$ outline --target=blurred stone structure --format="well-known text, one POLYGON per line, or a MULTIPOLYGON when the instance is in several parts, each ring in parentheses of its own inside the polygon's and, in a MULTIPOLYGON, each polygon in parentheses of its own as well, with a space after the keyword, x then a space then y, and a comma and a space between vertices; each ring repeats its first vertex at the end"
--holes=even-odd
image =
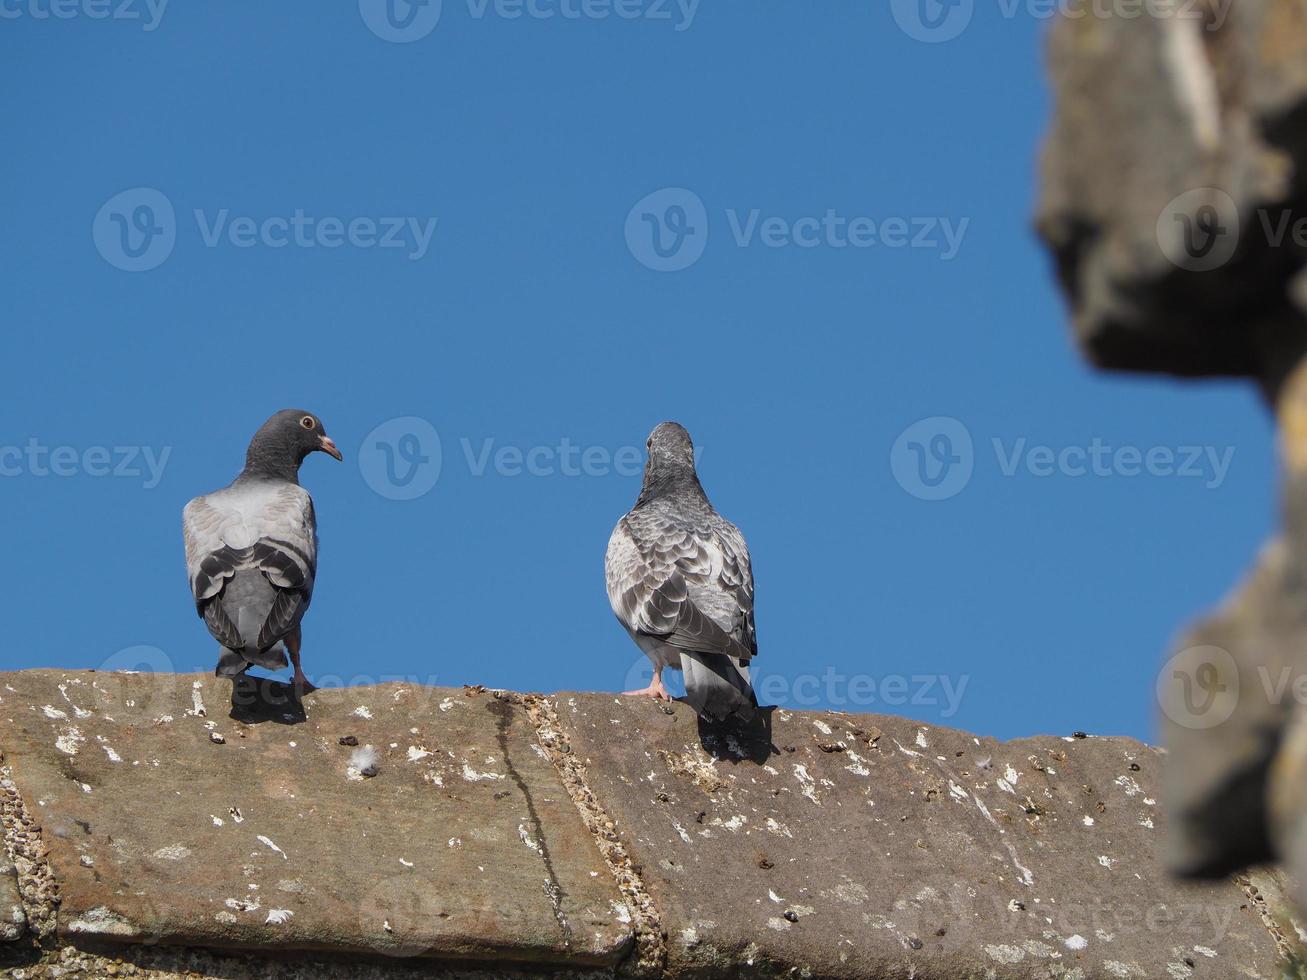
POLYGON ((1299 909, 1307 907, 1307 701, 1307 312, 1307 3, 1295 0, 1072 4, 1052 28, 1048 52, 1057 108, 1044 151, 1038 228, 1055 259, 1081 349, 1100 368, 1188 377, 1246 377, 1258 386, 1277 421, 1282 468, 1283 531, 1266 545, 1247 579, 1221 607, 1187 633, 1157 679, 1165 744, 1170 753, 1162 797, 1171 819, 1165 863, 1182 877, 1216 878, 1276 860, 1292 873, 1299 909))

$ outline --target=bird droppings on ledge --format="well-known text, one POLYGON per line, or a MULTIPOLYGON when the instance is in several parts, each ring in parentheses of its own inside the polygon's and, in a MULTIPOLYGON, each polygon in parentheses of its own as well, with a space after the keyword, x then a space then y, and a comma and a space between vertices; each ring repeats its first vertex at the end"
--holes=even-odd
POLYGON ((260 843, 270 850, 281 856, 284 860, 289 860, 288 855, 268 837, 263 835, 258 835, 257 838, 260 843))
MULTIPOLYGON (((856 718, 771 711, 768 744, 731 751, 708 756, 720 788, 704 795, 694 768, 685 764, 687 710, 664 726, 653 723, 639 702, 616 714, 602 696, 568 694, 557 699, 573 750, 589 761, 592 781, 612 810, 659 898, 670 936, 668 964, 687 970, 711 970, 724 950, 737 950, 762 933, 802 944, 807 966, 824 963, 832 975, 881 975, 895 959, 876 960, 866 943, 845 942, 876 919, 903 920, 903 912, 883 916, 847 900, 863 892, 872 906, 906 866, 919 876, 936 866, 950 898, 908 907, 918 919, 940 916, 930 928, 897 929, 896 949, 920 947, 924 965, 947 949, 957 956, 1013 933, 1024 964, 1054 956, 1069 936, 1090 934, 1070 927, 1047 934, 1067 908, 1099 905, 1105 898, 1075 865, 1099 854, 1082 848, 1083 817, 1089 817, 1123 857, 1132 847, 1144 847, 1148 862, 1157 860, 1133 817, 1086 796, 1064 798, 1060 785, 1107 784, 1118 775, 1121 755, 1146 756, 1152 751, 1125 740, 1079 739, 1074 750, 1049 737, 1003 744, 891 718, 856 718), (714 916, 716 936, 708 942, 698 910, 721 907, 723 895, 755 893, 755 881, 787 899, 801 886, 838 904, 816 916, 792 927, 779 932, 740 904, 728 902, 732 916, 714 916), (830 740, 849 742, 873 728, 892 754, 875 747, 853 767, 847 753, 825 752, 822 725, 831 728, 830 740), (627 730, 639 718, 640 739, 614 742, 606 733, 614 719, 627 730), (865 918, 840 928, 832 911, 856 907, 865 918), (736 847, 753 833, 772 841, 761 861, 757 846, 736 847), (820 877, 838 868, 842 899, 820 877), (1046 757, 1069 771, 1065 784, 1040 761, 1046 757), (724 826, 736 816, 747 818, 727 834, 724 826), (948 890, 962 882, 971 885, 955 897, 948 890), (695 942, 680 939, 688 920, 695 942), (865 847, 869 831, 882 847, 865 847), (713 868, 712 875, 695 875, 694 868, 713 868), (877 815, 892 807, 892 821, 877 815), (809 732, 798 740, 795 724, 809 732), (1028 897, 1013 899, 1014 886, 1028 897), (906 839, 898 827, 913 827, 906 839)), ((1108 887, 1122 904, 1173 889, 1162 877, 1147 875, 1108 887)), ((1150 938, 1139 923, 1125 923, 1137 948, 1150 947, 1150 938)), ((1102 956, 1091 947, 1080 954, 1088 967, 1102 956)), ((1243 941, 1261 941, 1254 930, 1243 941)))
MULTIPOLYGON (((528 942, 538 962, 615 964, 630 941, 631 924, 617 921, 607 905, 621 896, 611 877, 591 874, 604 866, 550 762, 540 756, 534 727, 520 707, 501 717, 481 712, 441 712, 429 690, 407 686, 398 702, 391 687, 310 693, 304 717, 289 730, 276 720, 241 724, 239 742, 216 754, 208 740, 210 720, 189 714, 192 679, 151 690, 152 675, 98 675, 120 717, 110 724, 101 711, 80 727, 85 738, 109 735, 122 754, 141 763, 114 770, 102 754, 82 751, 72 764, 54 764, 56 726, 69 723, 33 712, 42 724, 15 728, 0 719, 0 745, 19 762, 18 783, 38 782, 44 822, 51 831, 73 817, 86 818, 95 833, 50 836, 70 919, 101 906, 133 923, 140 908, 153 936, 183 935, 193 942, 264 944, 271 930, 292 945, 303 937, 331 935, 360 955, 372 955, 376 940, 354 927, 356 911, 321 901, 327 893, 356 894, 363 910, 381 901, 391 906, 396 941, 410 947, 417 927, 424 956, 435 957, 484 945, 486 958, 504 942, 528 942), (350 835, 359 813, 358 782, 322 780, 325 770, 346 765, 350 750, 334 748, 341 738, 357 732, 392 762, 366 797, 366 810, 395 815, 350 835), (481 924, 439 908, 407 904, 402 888, 421 896, 459 893, 495 914, 481 924), (296 866, 307 885, 277 902, 260 901, 257 886, 271 863, 296 866), (541 853, 522 848, 530 862, 508 860, 500 851, 530 808, 535 816, 524 826, 541 853), (188 806, 199 812, 183 823, 204 839, 181 838, 190 855, 170 850, 179 839, 159 833, 188 806), (412 841, 441 835, 450 845, 423 859, 411 851, 412 841), (333 858, 344 836, 365 860, 347 864, 333 858), (494 779, 451 783, 465 764, 476 773, 492 772, 494 779), (374 869, 393 867, 397 893, 374 869), (148 723, 163 713, 177 719, 164 729, 148 723), (67 795, 74 790, 79 801, 106 796, 91 809, 67 795), (407 762, 409 744, 429 754, 407 762), (438 741, 460 747, 458 756, 435 747, 438 741), (254 830, 251 838, 234 831, 235 823, 254 830), (267 924, 269 910, 290 914, 267 924), (370 720, 353 714, 358 706, 369 708, 370 720), (548 942, 527 938, 543 927, 548 942), (182 737, 193 731, 204 751, 182 737), (476 870, 494 867, 493 878, 476 870), (419 737, 398 741, 404 731, 419 737)), ((25 674, 19 688, 43 690, 35 704, 67 709, 44 688, 48 674, 25 674)), ((486 703, 475 693, 461 703, 486 703)))
MULTIPOLYGON (((65 924, 102 908, 156 938, 261 948, 324 941, 341 952, 407 967, 385 950, 438 959, 483 943, 511 945, 525 961, 604 971, 621 962, 647 976, 750 971, 838 978, 895 974, 905 955, 921 966, 949 962, 1003 971, 1068 960, 1088 976, 1110 976, 1105 959, 1148 970, 1149 980, 1183 959, 1156 944, 1137 920, 1095 921, 1094 906, 1181 908, 1187 898, 1153 871, 1155 830, 1139 825, 1153 797, 1152 750, 1120 739, 994 741, 894 718, 769 711, 765 731, 700 733, 690 710, 598 695, 541 696, 455 692, 456 711, 440 707, 452 695, 407 685, 309 694, 307 718, 289 730, 275 720, 243 726, 220 753, 207 744, 206 719, 188 714, 192 679, 153 691, 150 677, 97 676, 113 693, 113 723, 90 685, 67 688, 90 716, 77 722, 85 738, 108 736, 133 765, 113 765, 101 752, 59 753, 52 739, 68 721, 45 716, 44 704, 76 716, 44 675, 6 677, 25 710, 21 726, 0 720, 0 740, 27 800, 39 800, 50 874, 59 880, 65 924), (352 748, 337 747, 346 736, 380 748, 384 777, 366 784, 339 778, 352 748), (465 891, 481 914, 475 921, 438 897, 465 891), (1005 968, 983 950, 987 945, 1020 951, 1017 968, 1005 968), (337 916, 327 895, 355 895, 337 916), (1134 796, 1115 780, 1126 773, 1140 788, 1134 796), (1065 918, 1079 906, 1092 913, 1083 924, 1065 918), (177 719, 164 729, 148 723, 163 712, 177 719), (175 846, 192 853, 175 859, 154 854, 175 846), (1111 875, 1096 862, 1101 855, 1119 862, 1111 875), (992 773, 976 766, 987 754, 998 760, 992 773), (1064 774, 1056 777, 1037 766, 1051 759, 1064 774), (497 778, 466 780, 463 766, 497 778), (414 840, 444 842, 418 853, 414 840)), ((1239 888, 1207 889, 1205 903, 1230 914, 1225 932, 1183 921, 1172 928, 1187 957, 1239 966, 1270 980, 1268 931, 1239 888)))
POLYGON ((474 769, 465 761, 462 765, 461 774, 463 779, 468 782, 491 781, 502 780, 506 777, 503 774, 489 771, 479 772, 474 769))

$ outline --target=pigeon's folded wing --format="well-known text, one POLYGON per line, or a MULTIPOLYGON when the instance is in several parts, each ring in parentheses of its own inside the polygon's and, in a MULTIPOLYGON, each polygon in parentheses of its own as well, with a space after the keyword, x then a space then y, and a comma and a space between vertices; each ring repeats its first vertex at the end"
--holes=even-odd
POLYGON ((269 618, 268 627, 274 627, 273 619, 292 621, 296 607, 310 602, 316 569, 316 524, 311 496, 296 483, 239 485, 192 500, 184 510, 183 528, 188 574, 197 607, 203 616, 208 600, 221 592, 227 580, 239 570, 256 569, 264 573, 271 584, 294 595, 278 599, 269 618))
POLYGON ((631 630, 662 639, 666 643, 681 650, 729 655, 747 662, 754 654, 752 615, 752 582, 747 570, 747 553, 742 569, 738 557, 729 557, 716 535, 702 536, 662 521, 655 515, 629 515, 619 523, 610 540, 606 563, 606 577, 610 603, 616 615, 631 630))
POLYGON ((735 625, 732 634, 738 642, 749 650, 751 656, 757 656, 757 643, 754 610, 754 583, 749 552, 743 536, 736 526, 721 518, 714 530, 715 542, 721 553, 721 565, 717 577, 719 591, 729 601, 728 611, 735 625))

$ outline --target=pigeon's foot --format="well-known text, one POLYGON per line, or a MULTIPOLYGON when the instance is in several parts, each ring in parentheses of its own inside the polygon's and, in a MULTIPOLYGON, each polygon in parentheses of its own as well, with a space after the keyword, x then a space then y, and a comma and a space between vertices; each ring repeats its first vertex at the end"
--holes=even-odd
POLYGON ((318 690, 301 671, 296 671, 293 681, 293 685, 297 698, 301 698, 305 695, 318 690))
POLYGON ((659 678, 655 678, 654 682, 649 686, 643 689, 623 692, 622 696, 637 697, 648 697, 658 701, 665 701, 670 702, 674 700, 659 678))

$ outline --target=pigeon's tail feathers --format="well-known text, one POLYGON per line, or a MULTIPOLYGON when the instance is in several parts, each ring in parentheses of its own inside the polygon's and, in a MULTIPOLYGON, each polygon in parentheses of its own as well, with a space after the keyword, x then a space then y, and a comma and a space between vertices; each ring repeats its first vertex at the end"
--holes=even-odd
POLYGON ((284 644, 280 641, 266 651, 259 651, 255 648, 238 650, 227 647, 221 647, 218 661, 215 671, 215 676, 234 678, 242 674, 252 666, 258 666, 271 671, 277 671, 287 668, 289 661, 284 644))
POLYGON ((242 605, 237 608, 236 623, 237 630, 242 638, 244 650, 257 650, 257 642, 262 623, 258 621, 256 610, 247 605, 242 605))
POLYGON ((244 673, 250 665, 241 652, 224 646, 220 648, 219 658, 214 672, 217 677, 235 678, 244 673))
POLYGON ((263 634, 266 612, 262 607, 256 608, 242 606, 238 613, 238 628, 245 643, 242 656, 250 664, 274 671, 284 669, 289 663, 285 646, 281 640, 275 641, 271 646, 263 647, 266 640, 263 634))
POLYGON ((262 635, 277 597, 277 591, 258 570, 240 570, 232 578, 222 593, 212 604, 216 607, 211 618, 225 624, 225 628, 214 634, 222 645, 216 672, 218 676, 236 677, 250 666, 257 666, 274 671, 284 669, 289 663, 284 644, 279 640, 269 643, 270 638, 262 635))
POLYGON ((242 605, 236 609, 235 630, 243 644, 240 648, 224 645, 221 649, 218 664, 215 672, 217 676, 234 677, 243 673, 251 666, 257 666, 273 671, 284 669, 289 663, 283 642, 278 641, 266 649, 260 649, 259 641, 263 623, 259 615, 260 610, 247 605, 242 605))
POLYGON ((717 722, 731 720, 746 723, 753 719, 757 706, 757 701, 749 679, 748 662, 723 654, 703 653, 681 650, 681 658, 686 690, 686 700, 700 717, 717 722))

